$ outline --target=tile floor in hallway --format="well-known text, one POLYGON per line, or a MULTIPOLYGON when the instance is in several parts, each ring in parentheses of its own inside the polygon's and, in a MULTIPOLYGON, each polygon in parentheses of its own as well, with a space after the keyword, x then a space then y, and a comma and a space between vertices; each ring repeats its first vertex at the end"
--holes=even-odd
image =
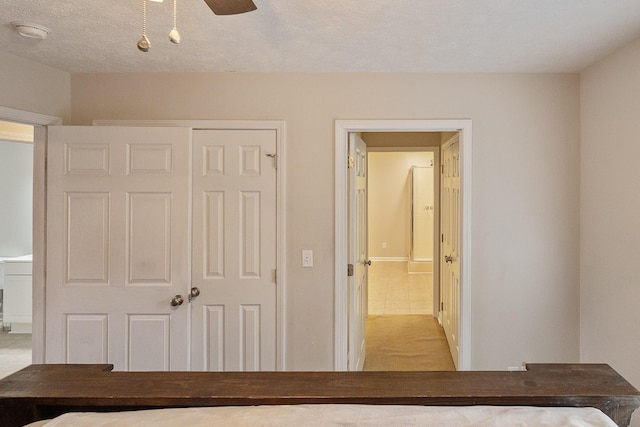
POLYGON ((413 274, 408 274, 408 264, 405 260, 401 262, 373 262, 369 268, 368 289, 368 315, 412 315, 419 314, 424 315, 433 313, 433 279, 431 273, 413 274))

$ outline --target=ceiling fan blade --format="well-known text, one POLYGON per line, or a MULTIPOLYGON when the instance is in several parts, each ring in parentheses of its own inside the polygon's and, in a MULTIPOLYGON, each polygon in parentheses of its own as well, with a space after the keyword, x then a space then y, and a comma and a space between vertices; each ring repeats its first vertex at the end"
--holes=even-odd
POLYGON ((252 11, 257 9, 256 5, 254 4, 252 0, 205 0, 205 2, 211 9, 216 15, 227 15, 240 14, 252 11))

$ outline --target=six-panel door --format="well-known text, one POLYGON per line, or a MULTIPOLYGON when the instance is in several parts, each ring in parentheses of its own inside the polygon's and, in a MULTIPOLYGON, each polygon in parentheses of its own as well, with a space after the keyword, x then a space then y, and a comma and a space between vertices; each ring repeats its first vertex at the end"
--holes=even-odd
POLYGON ((48 210, 46 308, 46 363, 113 363, 116 370, 276 370, 276 130, 193 130, 185 128, 50 127, 48 145, 48 210))
POLYGON ((46 363, 113 363, 116 370, 185 370, 188 366, 188 341, 187 330, 189 311, 186 307, 171 307, 170 300, 185 291, 188 284, 189 218, 189 148, 191 131, 187 128, 50 127, 48 142, 46 326, 46 363))
POLYGON ((443 238, 441 246, 441 277, 442 323, 455 366, 458 368, 460 317, 460 229, 461 225, 460 206, 460 161, 459 144, 457 137, 453 142, 443 147, 442 156, 443 157, 441 230, 443 238))
POLYGON ((358 371, 363 369, 366 354, 365 337, 366 318, 368 310, 367 306, 368 292, 368 235, 367 204, 367 145, 357 133, 349 133, 349 154, 353 161, 348 173, 349 185, 349 202, 348 206, 349 214, 348 230, 349 242, 349 264, 353 265, 353 276, 348 277, 349 299, 349 370, 358 371))
POLYGON ((276 136, 274 130, 195 130, 193 137, 193 251, 192 285, 200 291, 200 295, 192 299, 192 369, 211 371, 276 370, 276 136))

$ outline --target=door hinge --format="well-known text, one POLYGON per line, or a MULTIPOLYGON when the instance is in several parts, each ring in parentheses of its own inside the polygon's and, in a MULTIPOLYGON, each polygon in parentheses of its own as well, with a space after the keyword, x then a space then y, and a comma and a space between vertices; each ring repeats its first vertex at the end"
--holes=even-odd
POLYGON ((440 173, 443 174, 444 174, 444 166, 442 163, 440 166, 440 173))
POLYGON ((350 277, 354 276, 354 268, 353 264, 348 264, 347 269, 347 276, 350 277))
POLYGON ((266 156, 272 158, 273 162, 273 167, 276 169, 278 169, 277 158, 277 154, 275 153, 267 153, 266 156))
POLYGON ((444 243, 444 234, 441 234, 441 243, 444 243))
POLYGON ((353 156, 349 156, 348 159, 348 169, 353 169, 355 167, 355 163, 354 158, 353 156))
POLYGON ((440 304, 440 311, 444 311, 444 304, 442 301, 440 304))
POLYGON ((277 285, 278 281, 277 283, 277 269, 274 269, 273 272, 273 280, 276 285, 277 285))

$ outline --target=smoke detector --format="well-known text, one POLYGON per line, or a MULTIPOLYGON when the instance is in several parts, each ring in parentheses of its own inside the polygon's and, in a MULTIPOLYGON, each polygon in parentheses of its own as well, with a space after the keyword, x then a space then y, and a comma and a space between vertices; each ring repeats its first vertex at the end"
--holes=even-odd
POLYGON ((41 25, 33 23, 21 21, 15 21, 11 23, 11 24, 17 32, 21 35, 25 37, 39 39, 45 39, 51 31, 50 29, 41 25))

